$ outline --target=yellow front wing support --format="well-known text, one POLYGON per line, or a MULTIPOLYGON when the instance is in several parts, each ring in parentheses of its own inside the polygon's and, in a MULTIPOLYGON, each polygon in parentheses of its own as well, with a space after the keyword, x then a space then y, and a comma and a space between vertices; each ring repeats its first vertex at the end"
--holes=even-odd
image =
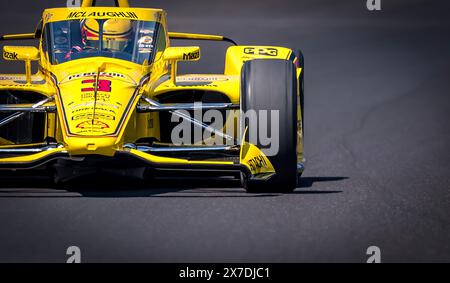
POLYGON ((56 148, 29 155, 23 155, 14 157, 0 158, 0 169, 18 170, 23 169, 32 169, 43 165, 49 162, 59 159, 66 159, 70 157, 67 151, 63 148, 56 148))

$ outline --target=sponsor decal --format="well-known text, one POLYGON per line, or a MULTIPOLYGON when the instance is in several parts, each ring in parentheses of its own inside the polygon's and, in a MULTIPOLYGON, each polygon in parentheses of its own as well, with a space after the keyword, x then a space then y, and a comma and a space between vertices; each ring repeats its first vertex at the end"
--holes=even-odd
POLYGON ((171 87, 176 88, 181 88, 198 87, 212 87, 217 88, 220 86, 216 84, 212 84, 211 82, 178 82, 178 79, 176 85, 165 84, 162 86, 169 88, 171 87))
POLYGON ((152 36, 142 36, 138 41, 139 53, 151 53, 151 52, 153 48, 152 42, 153 44, 153 40, 152 36))
POLYGON ((85 121, 77 125, 76 128, 83 129, 87 129, 91 128, 96 129, 105 129, 109 128, 109 125, 101 121, 95 120, 91 121, 85 121))
POLYGON ((5 51, 3 52, 3 56, 5 59, 12 60, 18 60, 18 54, 14 52, 10 52, 5 51))
POLYGON ((73 116, 72 119, 73 121, 80 120, 108 120, 113 121, 116 119, 115 116, 111 115, 103 114, 96 113, 95 116, 91 113, 87 114, 81 114, 73 116))
POLYGON ((72 112, 72 114, 73 114, 81 112, 89 112, 89 114, 92 110, 92 108, 90 107, 81 107, 76 109, 75 108, 72 112))
POLYGON ((153 34, 154 32, 154 30, 146 29, 142 29, 141 28, 140 33, 145 34, 153 34))
POLYGON ((262 155, 258 155, 249 160, 248 162, 252 171, 254 171, 258 172, 259 170, 260 169, 267 166, 267 163, 264 156, 262 155))
POLYGON ((139 19, 139 18, 135 12, 114 12, 110 11, 104 12, 97 11, 93 12, 79 11, 72 11, 74 12, 70 12, 67 18, 68 19, 76 19, 94 17, 101 17, 118 18, 135 19, 139 19))
POLYGON ((278 50, 275 48, 261 48, 248 47, 244 48, 244 53, 247 54, 252 55, 271 56, 278 56, 278 50))
POLYGON ((152 48, 139 48, 139 53, 144 54, 148 54, 152 53, 152 48))
MULTIPOLYGON (((61 96, 61 91, 59 87, 60 83, 58 83, 57 77, 52 73, 50 73, 51 77, 53 80, 57 89, 57 92, 60 97, 59 103, 62 108, 63 117, 66 125, 65 129, 67 136, 71 136, 83 134, 85 133, 90 134, 97 132, 100 133, 105 134, 105 136, 116 136, 120 130, 122 130, 124 126, 124 123, 130 112, 132 111, 131 106, 134 102, 139 93, 140 87, 146 83, 149 79, 150 75, 149 74, 142 77, 133 94, 133 96, 126 105, 125 112, 120 117, 116 117, 119 119, 118 125, 116 126, 114 131, 108 130, 109 131, 101 130, 96 130, 91 128, 87 130, 79 129, 73 132, 69 124, 67 113, 65 110, 66 105, 63 100, 63 96, 61 96)), ((97 94, 97 100, 99 100, 98 96, 102 94, 97 94)), ((119 102, 115 102, 119 105, 122 106, 119 102)), ((73 115, 76 111, 71 111, 73 115)), ((89 92, 85 94, 90 94, 89 92)))
POLYGON ((108 103, 101 102, 97 102, 97 105, 100 106, 109 107, 115 109, 119 109, 120 107, 116 105, 108 103))
MULTIPOLYGON (((98 73, 94 72, 87 72, 89 73, 85 73, 70 75, 68 78, 68 80, 72 80, 80 78, 88 77, 92 77, 92 76, 96 77, 98 73)), ((104 77, 119 78, 125 78, 125 75, 119 73, 111 72, 101 72, 100 75, 100 77, 104 77)))
MULTIPOLYGON (((30 83, 37 85, 43 85, 47 82, 44 80, 38 81, 32 80, 32 82, 30 83)), ((26 84, 26 81, 24 80, 17 80, 13 82, 15 83, 22 84, 26 84)))
MULTIPOLYGON (((26 84, 26 80, 25 76, 0 76, 0 81, 12 81, 17 84, 24 85, 26 84)), ((45 79, 37 80, 41 78, 39 77, 36 77, 32 78, 32 84, 42 85, 46 83, 46 81, 45 79)))
POLYGON ((100 106, 109 107, 115 109, 119 109, 119 106, 117 106, 113 104, 101 102, 97 102, 92 101, 90 102, 78 104, 73 105, 73 102, 68 104, 68 107, 69 105, 71 110, 73 110, 82 107, 90 107, 96 105, 96 106, 100 106))
POLYGON ((25 77, 21 76, 22 77, 14 76, 0 76, 0 80, 15 80, 22 79, 25 77))
POLYGON ((95 109, 97 110, 95 111, 101 111, 108 112, 114 115, 116 115, 116 111, 115 111, 112 109, 102 107, 98 107, 98 105, 95 109))
MULTIPOLYGON (((112 90, 111 86, 112 82, 109 80, 105 80, 99 79, 98 82, 97 91, 102 92, 111 92, 112 90)), ((90 80, 84 80, 83 79, 82 84, 90 84, 94 85, 92 87, 82 88, 81 91, 84 92, 90 92, 95 91, 96 84, 96 80, 92 79, 88 79, 90 80)))
POLYGON ((183 60, 195 60, 200 58, 200 52, 198 51, 194 52, 186 53, 183 54, 183 60))
POLYGON ((177 82, 203 82, 222 81, 228 81, 228 78, 224 77, 208 76, 198 76, 200 77, 194 76, 188 76, 184 77, 177 77, 177 82))
POLYGON ((143 44, 150 44, 154 41, 153 40, 152 36, 145 36, 141 37, 138 41, 138 43, 143 44))
MULTIPOLYGON (((74 115, 81 112, 82 113, 77 115, 84 115, 83 114, 87 115, 90 114, 93 109, 93 107, 81 107, 83 108, 74 109, 72 112, 72 113, 75 117, 76 115, 74 115)), ((94 108, 98 111, 102 111, 111 113, 112 115, 116 115, 116 113, 114 110, 106 108, 100 107, 96 107, 94 108)))
POLYGON ((86 134, 84 135, 101 134, 106 134, 109 132, 104 130, 98 129, 88 129, 86 130, 80 130, 76 131, 76 134, 79 135, 86 134))
POLYGON ((2 87, 18 88, 22 88, 30 86, 28 85, 22 84, 18 84, 14 85, 8 84, 4 85, 6 84, 1 84, 2 87))
MULTIPOLYGON (((108 93, 97 93, 96 100, 99 101, 109 102, 110 101, 111 95, 108 93)), ((84 101, 93 101, 94 99, 94 93, 90 92, 91 93, 82 93, 81 96, 81 100, 84 101)))

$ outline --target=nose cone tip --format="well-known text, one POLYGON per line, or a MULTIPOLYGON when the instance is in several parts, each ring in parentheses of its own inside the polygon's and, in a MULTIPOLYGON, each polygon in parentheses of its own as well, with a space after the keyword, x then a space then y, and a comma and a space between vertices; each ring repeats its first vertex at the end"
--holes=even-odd
POLYGON ((96 151, 98 147, 97 146, 95 143, 89 143, 86 145, 86 149, 89 151, 96 151))
POLYGON ((76 138, 70 138, 67 148, 71 155, 93 155, 114 156, 118 148, 116 144, 116 138, 100 138, 96 137, 91 139, 84 138, 80 138, 74 137, 76 138))

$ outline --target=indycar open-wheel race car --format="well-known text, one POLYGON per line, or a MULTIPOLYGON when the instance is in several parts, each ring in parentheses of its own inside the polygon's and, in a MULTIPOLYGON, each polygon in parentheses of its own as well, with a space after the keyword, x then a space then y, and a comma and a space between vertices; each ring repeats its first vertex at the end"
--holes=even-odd
POLYGON ((2 36, 1 41, 39 39, 39 47, 4 46, 3 57, 7 60, 20 60, 25 62, 25 74, 0 74, 0 173, 22 170, 33 172, 50 172, 58 184, 72 178, 104 171, 146 179, 174 172, 212 174, 239 177, 248 192, 290 192, 295 188, 303 169, 303 57, 300 53, 284 47, 268 46, 240 46, 224 36, 168 32, 165 11, 158 9, 130 8, 128 1, 117 0, 114 7, 97 7, 93 0, 85 0, 80 8, 57 8, 45 10, 35 33, 2 36), (177 61, 196 61, 200 59, 200 48, 196 46, 171 47, 171 40, 200 40, 225 41, 234 44, 227 49, 224 74, 177 74, 177 61), (40 70, 32 75, 31 61, 37 61, 40 70))

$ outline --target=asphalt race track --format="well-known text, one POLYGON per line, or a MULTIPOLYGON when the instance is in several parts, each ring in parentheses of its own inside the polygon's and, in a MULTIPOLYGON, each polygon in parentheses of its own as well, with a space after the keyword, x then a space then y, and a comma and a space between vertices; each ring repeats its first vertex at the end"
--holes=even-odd
MULTIPOLYGON (((169 27, 172 31, 224 34, 242 44, 279 45, 303 49, 306 65, 306 169, 301 186, 292 194, 246 194, 234 181, 218 182, 210 180, 181 180, 143 185, 101 177, 76 183, 62 189, 53 188, 44 180, 22 178, 18 180, 0 179, 0 262, 66 262, 68 246, 80 246, 82 262, 321 262, 366 262, 366 250, 370 245, 381 248, 381 261, 450 261, 450 92, 450 7, 448 1, 382 1, 382 11, 367 11, 365 0, 275 1, 250 0, 242 1, 161 1, 131 1, 142 6, 164 8, 168 11, 169 27)), ((44 1, 1 1, 0 34, 32 32, 44 8, 66 5, 64 0, 44 1)), ((185 64, 182 70, 197 72, 222 72, 226 45, 222 43, 203 43, 203 59, 198 63, 185 64)), ((1 62, 1 73, 23 71, 22 63, 1 62)), ((15 44, 33 44, 29 41, 15 44)))

